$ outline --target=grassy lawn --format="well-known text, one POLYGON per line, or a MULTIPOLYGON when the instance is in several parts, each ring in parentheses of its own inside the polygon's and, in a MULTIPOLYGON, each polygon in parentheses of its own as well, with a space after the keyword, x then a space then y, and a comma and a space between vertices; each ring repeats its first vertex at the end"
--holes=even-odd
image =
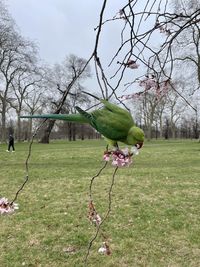
MULTIPOLYGON (((134 164, 127 168, 120 168, 116 174, 114 186, 112 192, 112 209, 108 218, 102 226, 105 235, 109 243, 112 252, 110 256, 99 254, 98 250, 102 243, 102 237, 98 237, 93 244, 90 253, 87 266, 94 267, 132 267, 136 266, 167 267, 200 267, 200 144, 195 141, 178 141, 158 141, 146 142, 139 155, 134 158, 134 164)), ((34 143, 32 149, 29 168, 30 176, 28 182, 16 201, 19 205, 19 210, 12 215, 0 216, 0 267, 32 266, 39 267, 79 267, 84 266, 84 259, 87 252, 88 244, 96 231, 87 218, 88 208, 88 197, 90 180, 99 170, 103 166, 102 156, 105 146, 104 141, 89 141, 63 142, 59 141, 47 145, 34 143)), ((24 180, 25 172, 25 167, 24 163, 28 152, 28 143, 16 144, 16 153, 7 153, 5 145, 0 144, 0 195, 12 200, 16 191, 24 180)), ((108 194, 114 169, 110 164, 95 181, 93 187, 93 194, 95 206, 101 216, 105 215, 108 205, 108 194)))

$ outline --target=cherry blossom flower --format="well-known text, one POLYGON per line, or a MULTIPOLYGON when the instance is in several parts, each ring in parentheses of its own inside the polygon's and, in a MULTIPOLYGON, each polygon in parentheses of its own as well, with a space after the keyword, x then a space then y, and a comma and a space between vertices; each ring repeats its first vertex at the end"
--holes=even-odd
POLYGON ((164 33, 165 35, 170 36, 171 34, 171 30, 166 28, 165 26, 165 28, 161 26, 159 27, 160 33, 164 33))
POLYGON ((97 212, 96 215, 94 219, 93 218, 93 222, 97 224, 98 226, 100 224, 102 220, 99 214, 97 212))
POLYGON ((126 67, 133 69, 137 69, 139 67, 139 63, 138 65, 135 60, 128 60, 128 62, 124 64, 126 67))
POLYGON ((124 62, 117 61, 117 64, 119 64, 123 65, 128 68, 135 69, 137 69, 139 67, 139 63, 138 65, 135 60, 129 59, 126 63, 124 62))
POLYGON ((144 88, 146 91, 152 89, 152 88, 156 88, 157 87, 157 83, 155 79, 153 78, 155 77, 150 77, 148 76, 144 79, 139 81, 139 86, 144 87, 144 88))
POLYGON ((168 26, 165 26, 165 27, 160 24, 159 20, 156 20, 155 26, 158 30, 159 28, 160 33, 163 33, 167 35, 167 36, 171 35, 171 30, 166 27, 168 26))
POLYGON ((103 159, 106 161, 110 161, 110 152, 109 154, 106 150, 106 152, 104 152, 103 159))
POLYGON ((5 214, 10 214, 14 212, 15 210, 19 209, 18 205, 17 203, 13 203, 11 204, 8 200, 7 198, 3 197, 1 198, 0 199, 0 215, 5 214))
POLYGON ((122 149, 123 150, 116 149, 118 150, 105 151, 103 157, 104 160, 107 161, 112 160, 112 165, 118 167, 125 167, 130 166, 130 165, 132 162, 132 156, 134 155, 138 155, 139 153, 137 152, 136 154, 137 149, 135 146, 135 150, 134 150, 130 152, 128 148, 122 149))
POLYGON ((168 79, 169 80, 160 81, 159 83, 158 79, 157 81, 154 75, 145 75, 147 76, 143 79, 138 81, 141 88, 142 86, 144 90, 136 93, 126 95, 122 95, 120 98, 123 100, 134 99, 139 99, 148 91, 154 95, 155 95, 158 101, 164 97, 167 94, 171 87, 170 84, 170 80, 168 79))
POLYGON ((102 254, 110 255, 111 253, 110 249, 107 243, 105 242, 104 241, 102 245, 98 250, 98 252, 102 254))
POLYGON ((131 94, 127 95, 123 95, 120 97, 119 98, 123 100, 128 100, 134 98, 135 94, 131 94))
POLYGON ((96 211, 96 210, 92 201, 90 201, 88 206, 89 208, 88 216, 89 220, 97 225, 100 225, 102 221, 101 217, 100 216, 96 211))
POLYGON ((160 33, 165 33, 165 31, 166 31, 164 27, 161 26, 159 27, 160 33))
POLYGON ((124 13, 123 9, 120 9, 119 11, 119 15, 122 16, 124 15, 124 13))

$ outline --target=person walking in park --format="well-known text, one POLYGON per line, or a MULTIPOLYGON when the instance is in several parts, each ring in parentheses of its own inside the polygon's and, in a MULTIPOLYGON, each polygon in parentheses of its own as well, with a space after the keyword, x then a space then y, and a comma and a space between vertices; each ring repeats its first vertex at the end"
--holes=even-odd
POLYGON ((11 146, 12 148, 12 152, 15 152, 14 143, 14 138, 12 134, 9 135, 9 140, 7 152, 10 152, 11 146))

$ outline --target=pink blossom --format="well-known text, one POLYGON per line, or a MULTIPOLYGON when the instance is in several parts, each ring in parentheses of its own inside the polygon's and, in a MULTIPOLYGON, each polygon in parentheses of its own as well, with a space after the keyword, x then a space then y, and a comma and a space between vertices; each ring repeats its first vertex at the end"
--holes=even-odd
POLYGON ((134 99, 139 99, 145 92, 150 90, 151 93, 155 94, 158 100, 162 98, 162 97, 166 95, 170 88, 170 81, 169 79, 164 81, 159 82, 155 77, 154 75, 147 75, 144 79, 140 80, 138 80, 139 86, 144 88, 144 90, 140 92, 135 93, 126 95, 122 95, 120 98, 123 100, 134 99))
POLYGON ((167 29, 167 27, 160 26, 158 27, 160 31, 160 33, 164 33, 165 35, 170 36, 171 34, 171 30, 169 29, 167 29))
POLYGON ((96 216, 94 216, 93 221, 94 222, 98 225, 100 224, 102 220, 99 214, 96 214, 96 216))
POLYGON ((128 62, 124 64, 126 67, 133 69, 137 69, 139 67, 139 63, 138 65, 135 60, 130 60, 132 59, 128 60, 128 62))
POLYGON ((122 16, 124 15, 124 13, 123 9, 120 9, 119 11, 119 15, 122 16))
POLYGON ((133 63, 134 64, 130 64, 128 67, 131 69, 137 69, 139 66, 139 64, 133 63))
POLYGON ((112 158, 112 165, 118 167, 124 167, 129 166, 132 162, 132 157, 133 153, 130 153, 128 148, 126 148, 122 150, 114 150, 105 152, 103 158, 106 162, 109 156, 109 159, 112 158))
POLYGON ((165 31, 166 31, 164 27, 161 26, 159 27, 160 33, 165 33, 165 31))
POLYGON ((0 199, 0 215, 5 214, 9 214, 13 213, 17 208, 18 210, 18 204, 14 203, 11 204, 8 200, 9 199, 7 199, 3 197, 3 198, 0 199))
POLYGON ((103 158, 105 161, 109 161, 110 159, 110 153, 109 155, 106 151, 103 156, 103 158))
POLYGON ((110 255, 111 253, 109 245, 108 246, 107 242, 103 242, 102 246, 98 249, 98 252, 103 254, 110 255))
POLYGON ((126 100, 134 98, 135 94, 130 94, 128 95, 123 95, 120 97, 119 98, 123 99, 121 100, 126 100))
POLYGON ((162 91, 164 94, 167 93, 170 87, 170 80, 167 80, 163 82, 161 87, 162 91))
POLYGON ((101 217, 100 216, 96 211, 95 207, 92 201, 90 201, 89 204, 89 211, 88 216, 89 220, 97 225, 100 225, 102 221, 101 217))
POLYGON ((141 82, 143 82, 141 86, 142 86, 146 89, 144 90, 148 90, 152 88, 156 88, 157 84, 154 78, 146 78, 146 79, 141 82))

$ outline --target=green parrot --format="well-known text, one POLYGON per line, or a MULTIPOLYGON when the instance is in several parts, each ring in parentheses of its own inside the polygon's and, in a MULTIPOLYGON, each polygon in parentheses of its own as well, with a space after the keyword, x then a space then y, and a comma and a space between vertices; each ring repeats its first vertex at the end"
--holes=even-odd
POLYGON ((21 118, 41 118, 70 121, 70 122, 85 123, 89 124, 101 134, 105 137, 108 143, 118 148, 118 141, 122 142, 128 145, 135 145, 138 149, 142 147, 144 140, 144 134, 143 130, 136 126, 130 113, 126 110, 116 105, 111 103, 106 100, 100 100, 104 105, 102 109, 92 111, 90 113, 83 110, 79 107, 75 107, 78 112, 77 114, 51 114, 33 115, 29 115, 21 116, 21 118))

